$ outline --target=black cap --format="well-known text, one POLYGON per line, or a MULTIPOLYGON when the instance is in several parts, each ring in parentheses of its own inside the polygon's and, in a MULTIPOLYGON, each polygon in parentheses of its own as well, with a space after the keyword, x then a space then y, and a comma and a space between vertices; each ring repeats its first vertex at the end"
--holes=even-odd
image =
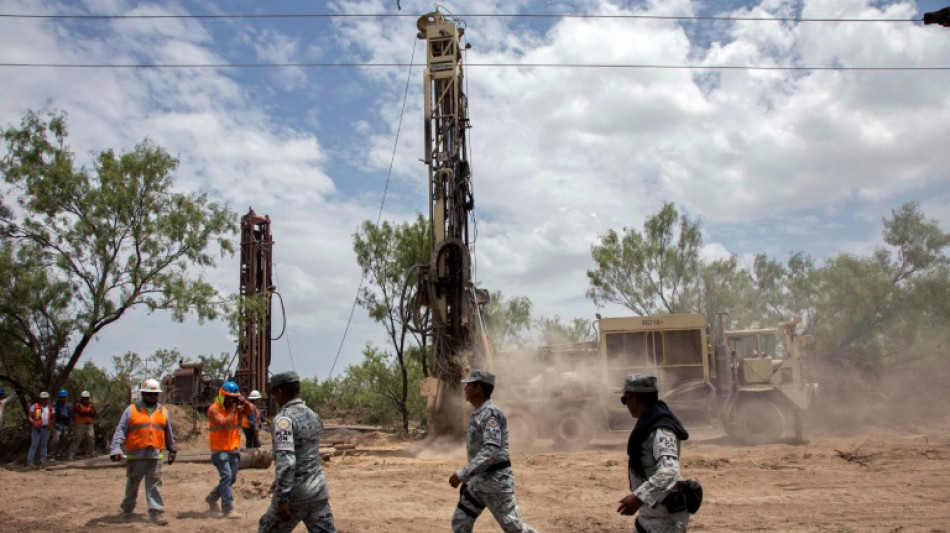
POLYGON ((271 389, 285 384, 299 382, 300 380, 299 376, 295 371, 291 371, 274 374, 271 378, 270 385, 271 389))

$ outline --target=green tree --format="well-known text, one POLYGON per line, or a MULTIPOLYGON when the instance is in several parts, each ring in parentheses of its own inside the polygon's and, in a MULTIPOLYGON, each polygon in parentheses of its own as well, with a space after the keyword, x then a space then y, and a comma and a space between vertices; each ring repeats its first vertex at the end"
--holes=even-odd
POLYGON ((574 318, 568 323, 562 323, 558 314, 551 317, 541 317, 535 323, 535 327, 538 331, 541 345, 575 343, 595 340, 595 331, 591 320, 580 318, 574 318))
MULTIPOLYGON (((421 349, 412 352, 423 368, 427 370, 425 338, 413 332, 402 319, 399 307, 403 288, 413 266, 428 262, 428 222, 419 214, 415 221, 396 224, 384 222, 378 226, 369 221, 364 222, 359 232, 353 235, 354 249, 363 274, 371 284, 361 290, 358 301, 369 313, 370 317, 384 326, 393 348, 399 375, 399 392, 395 394, 388 388, 384 391, 376 391, 392 401, 402 416, 404 432, 408 432, 409 402, 411 391, 418 388, 414 380, 410 386, 408 354, 413 341, 421 349)), ((365 350, 364 355, 377 353, 372 350, 365 350)), ((383 382, 373 382, 381 387, 383 382)))
POLYGON ((936 221, 926 219, 915 201, 892 211, 891 217, 883 219, 883 237, 885 245, 866 258, 844 253, 828 261, 809 277, 813 282, 813 303, 806 312, 809 319, 806 330, 814 339, 814 350, 818 356, 842 364, 849 364, 868 374, 875 374, 892 361, 904 361, 923 340, 921 333, 943 330, 949 317, 945 303, 934 304, 935 296, 950 293, 950 259, 944 253, 950 242, 950 235, 942 231, 936 221))
POLYGON ((598 306, 606 302, 622 304, 639 315, 688 312, 699 310, 700 249, 702 242, 701 223, 680 214, 672 203, 666 203, 656 214, 646 219, 643 233, 625 227, 622 236, 610 229, 590 250, 597 268, 586 272, 590 285, 587 294, 598 306))
POLYGON ((232 359, 232 354, 226 352, 222 352, 216 356, 212 354, 206 355, 199 355, 198 360, 204 364, 202 370, 203 374, 211 378, 220 380, 228 378, 232 359))
POLYGON ((179 161, 147 139, 125 154, 108 149, 95 154, 92 168, 78 167, 66 143, 67 134, 65 114, 51 113, 46 119, 30 111, 17 127, 10 127, 1 132, 7 148, 0 167, 10 197, 18 203, 15 211, 0 200, 0 285, 17 297, 0 299, 0 343, 13 354, 0 359, 0 378, 32 394, 61 387, 94 337, 133 308, 169 311, 175 320, 182 321, 187 313, 195 313, 200 320, 218 318, 225 299, 201 275, 201 270, 216 265, 209 248, 216 242, 222 253, 234 253, 230 237, 236 230, 236 215, 225 207, 209 201, 204 194, 174 193, 172 175, 179 161))
POLYGON ((765 307, 755 286, 753 277, 739 262, 737 256, 701 263, 700 308, 696 310, 704 313, 708 324, 716 324, 717 316, 721 310, 729 313, 729 322, 738 328, 757 327, 766 327, 769 323, 765 314, 765 307))
POLYGON ((532 302, 526 297, 522 296, 505 299, 501 291, 495 291, 490 293, 489 301, 483 306, 481 310, 486 330, 496 350, 504 350, 516 347, 523 347, 527 340, 526 336, 531 330, 531 314, 532 302))

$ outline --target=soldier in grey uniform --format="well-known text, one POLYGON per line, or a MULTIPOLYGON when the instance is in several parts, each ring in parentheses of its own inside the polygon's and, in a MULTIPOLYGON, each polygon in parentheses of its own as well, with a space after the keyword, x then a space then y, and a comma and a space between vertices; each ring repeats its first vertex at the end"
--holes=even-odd
POLYGON ((285 372, 274 375, 271 379, 271 395, 277 404, 282 407, 272 421, 273 448, 275 461, 274 495, 270 506, 259 522, 258 533, 290 533, 301 520, 309 532, 336 533, 329 502, 328 488, 320 461, 319 440, 323 425, 321 419, 299 398, 300 380, 296 372, 285 372))
POLYGON ((506 533, 538 533, 534 529, 522 522, 521 514, 515 499, 515 481, 509 457, 507 420, 504 413, 489 400, 494 389, 495 375, 481 370, 472 370, 468 378, 462 380, 466 400, 474 406, 467 434, 467 446, 468 464, 450 476, 449 483, 454 489, 461 485, 459 502, 451 521, 453 533, 471 533, 477 516, 487 507, 506 533))
POLYGON ((688 433, 666 404, 658 398, 657 377, 638 373, 626 376, 621 401, 637 422, 628 441, 628 476, 631 493, 622 498, 618 510, 623 515, 633 515, 639 511, 634 530, 640 533, 678 533, 687 531, 689 516, 679 483, 682 479, 679 462, 680 443, 688 439, 688 433))

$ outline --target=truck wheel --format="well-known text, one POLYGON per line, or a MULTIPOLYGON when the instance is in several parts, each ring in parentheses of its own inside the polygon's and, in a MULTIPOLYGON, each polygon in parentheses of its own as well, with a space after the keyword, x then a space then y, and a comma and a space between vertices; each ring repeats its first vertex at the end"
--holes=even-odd
POLYGON ((740 404, 736 419, 735 434, 739 441, 747 445, 759 445, 771 443, 777 441, 781 436, 785 425, 783 412, 778 406, 768 400, 760 399, 750 399, 740 404))
POLYGON ((554 438, 556 444, 559 448, 571 450, 582 448, 590 441, 593 431, 592 427, 588 424, 587 420, 582 410, 576 407, 569 407, 561 410, 555 419, 554 438))
POLYGON ((526 411, 516 410, 507 415, 507 422, 510 444, 516 448, 529 448, 535 441, 537 434, 534 419, 526 411))

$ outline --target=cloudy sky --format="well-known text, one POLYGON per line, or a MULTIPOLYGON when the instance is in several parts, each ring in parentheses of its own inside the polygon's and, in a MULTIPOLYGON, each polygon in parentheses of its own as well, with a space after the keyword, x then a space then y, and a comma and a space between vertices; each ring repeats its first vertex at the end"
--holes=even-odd
MULTIPOLYGON (((950 228, 950 184, 946 154, 950 130, 950 70, 831 70, 827 67, 950 67, 950 29, 910 22, 816 22, 568 17, 468 17, 466 27, 473 177, 478 234, 475 249, 479 285, 533 300, 535 315, 590 318, 597 310, 585 296, 591 244, 609 228, 637 227, 667 200, 703 222, 707 257, 765 253, 782 258, 795 249, 823 258, 843 252, 866 253, 880 242, 881 218, 907 200, 920 200, 926 213, 950 228), (703 69, 579 68, 577 64, 697 66, 703 69), (722 66, 809 67, 805 69, 740 70, 722 66), (491 64, 544 64, 553 66, 514 67, 491 64)), ((68 112, 71 148, 82 157, 103 148, 129 149, 148 136, 182 160, 175 181, 182 191, 203 191, 242 214, 250 207, 273 218, 277 279, 287 310, 288 335, 274 343, 274 371, 293 368, 307 376, 327 377, 340 346, 360 278, 351 238, 361 221, 376 219, 393 162, 382 218, 401 222, 427 210, 422 124, 424 42, 416 40, 415 17, 151 18, 123 19, 29 18, 3 16, 0 27, 0 125, 14 125, 28 109, 68 112), (226 67, 221 65, 265 63, 415 63, 416 67, 226 67), (10 64, 159 65, 217 65, 179 68, 79 68, 14 66, 10 64)), ((704 1, 672 0, 469 0, 441 3, 451 13, 502 15, 658 15, 686 17, 817 19, 916 19, 949 3, 943 0, 704 1)), ((176 2, 0 0, 0 14, 66 15, 382 14, 417 15, 433 10, 429 0, 388 0, 176 2)), ((85 357, 101 364, 128 350, 148 355, 158 348, 177 348, 185 355, 232 352, 235 345, 223 324, 174 324, 165 316, 136 312, 101 333, 85 357)), ((333 373, 357 361, 366 342, 384 343, 381 330, 358 308, 333 373)), ((238 290, 237 259, 231 257, 207 274, 227 294, 238 290)))

